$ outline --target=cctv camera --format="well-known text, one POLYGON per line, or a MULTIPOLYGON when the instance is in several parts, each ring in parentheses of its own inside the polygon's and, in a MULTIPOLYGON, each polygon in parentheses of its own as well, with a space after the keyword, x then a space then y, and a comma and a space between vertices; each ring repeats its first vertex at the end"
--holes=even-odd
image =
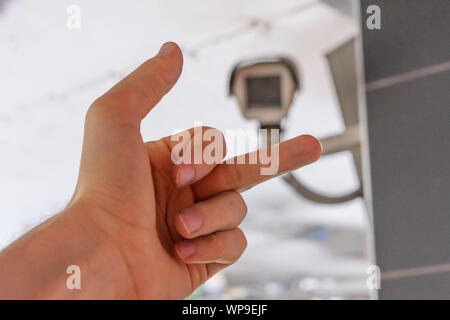
POLYGON ((296 91, 300 89, 296 66, 290 59, 279 57, 245 61, 238 64, 234 67, 230 78, 229 91, 230 95, 234 95, 237 99, 242 112, 245 118, 258 120, 263 125, 275 125, 280 123, 282 119, 286 116, 291 105, 296 91))

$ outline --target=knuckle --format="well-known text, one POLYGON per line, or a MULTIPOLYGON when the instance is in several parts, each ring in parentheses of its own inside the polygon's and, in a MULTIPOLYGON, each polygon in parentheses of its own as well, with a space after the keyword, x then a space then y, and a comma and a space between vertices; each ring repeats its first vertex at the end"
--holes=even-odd
POLYGON ((235 191, 234 192, 234 197, 239 209, 239 212, 242 213, 242 216, 245 217, 248 211, 248 208, 243 197, 239 192, 235 191))
POLYGON ((134 127, 136 120, 131 116, 132 114, 129 109, 129 104, 121 98, 112 98, 105 95, 96 99, 91 105, 88 109, 86 116, 86 122, 92 122, 99 121, 100 118, 103 123, 114 124, 129 125, 134 127))
POLYGON ((228 189, 235 189, 239 184, 239 183, 242 179, 242 174, 240 169, 239 166, 225 166, 224 175, 225 182, 228 189))
POLYGON ((234 255, 231 257, 232 263, 236 262, 242 255, 245 250, 247 247, 248 243, 245 235, 241 229, 240 228, 236 228, 235 230, 236 234, 236 236, 235 236, 238 242, 238 247, 237 245, 238 250, 234 250, 234 255))
POLYGON ((220 238, 216 233, 212 233, 214 234, 211 234, 210 239, 211 245, 215 252, 220 256, 222 256, 224 251, 224 248, 223 243, 220 238))
POLYGON ((239 235, 241 243, 242 243, 242 248, 241 252, 239 256, 244 252, 248 245, 248 241, 242 229, 238 228, 237 227, 237 231, 239 235))
POLYGON ((217 156, 217 152, 220 152, 220 159, 216 159, 218 164, 223 158, 226 154, 226 149, 227 151, 225 137, 222 131, 216 128, 207 126, 201 126, 203 127, 198 127, 194 128, 194 133, 198 129, 202 129, 202 141, 209 141, 205 144, 209 145, 210 144, 214 144, 214 147, 219 149, 215 150, 216 158, 217 156))
POLYGON ((168 76, 169 72, 163 68, 160 68, 156 69, 153 75, 154 86, 154 90, 165 93, 171 88, 174 83, 173 78, 168 76))
POLYGON ((86 114, 86 122, 88 123, 97 121, 100 119, 105 120, 108 118, 112 118, 111 114, 113 110, 113 108, 111 107, 105 102, 103 97, 100 97, 93 102, 89 108, 86 114))
POLYGON ((88 120, 93 118, 97 116, 100 113, 105 111, 104 103, 102 103, 102 97, 98 98, 92 103, 88 109, 86 116, 86 117, 88 120))
POLYGON ((143 102, 151 101, 152 104, 152 98, 158 95, 158 91, 156 87, 155 89, 155 85, 149 82, 148 86, 143 87, 142 85, 138 84, 133 85, 132 91, 133 93, 128 95, 129 102, 128 100, 127 103, 129 105, 138 105, 142 102, 145 101, 143 102))
POLYGON ((236 191, 227 191, 226 194, 227 200, 227 204, 228 208, 230 208, 232 215, 230 215, 234 218, 230 222, 234 226, 241 223, 242 221, 245 217, 247 213, 248 209, 244 199, 240 193, 236 191))

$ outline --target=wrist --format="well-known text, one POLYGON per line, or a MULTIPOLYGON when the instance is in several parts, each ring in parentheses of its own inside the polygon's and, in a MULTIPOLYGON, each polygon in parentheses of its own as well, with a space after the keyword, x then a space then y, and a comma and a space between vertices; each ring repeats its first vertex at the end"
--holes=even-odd
POLYGON ((0 252, 0 299, 116 299, 136 298, 133 283, 128 273, 126 262, 123 258, 119 249, 108 238, 89 218, 89 212, 95 209, 81 202, 72 202, 65 210, 35 228, 0 252))
POLYGON ((68 262, 71 254, 75 266, 77 261, 81 264, 80 267, 84 288, 81 289, 83 298, 118 299, 136 298, 134 285, 129 272, 126 261, 120 247, 116 245, 109 233, 92 217, 97 216, 102 209, 90 202, 80 199, 70 203, 64 211, 59 214, 59 219, 70 237, 75 243, 70 242, 73 249, 68 251, 65 255, 68 262))

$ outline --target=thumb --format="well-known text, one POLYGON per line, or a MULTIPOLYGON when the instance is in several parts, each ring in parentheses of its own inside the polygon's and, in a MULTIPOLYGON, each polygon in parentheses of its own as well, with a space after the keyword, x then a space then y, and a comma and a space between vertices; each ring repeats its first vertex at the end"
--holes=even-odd
POLYGON ((148 186, 148 180, 151 175, 147 152, 142 140, 139 129, 141 121, 176 82, 181 72, 183 62, 181 50, 175 43, 168 43, 164 44, 157 55, 144 63, 93 103, 87 113, 85 123, 85 131, 79 178, 77 188, 78 195, 83 193, 86 188, 94 185, 123 196, 129 196, 137 194, 148 186))
POLYGON ((177 44, 170 42, 166 42, 160 49, 157 55, 145 62, 94 102, 90 109, 95 110, 94 114, 99 113, 102 121, 108 121, 108 119, 138 125, 141 121, 170 89, 174 86, 180 75, 182 70, 183 58, 181 51, 177 44))

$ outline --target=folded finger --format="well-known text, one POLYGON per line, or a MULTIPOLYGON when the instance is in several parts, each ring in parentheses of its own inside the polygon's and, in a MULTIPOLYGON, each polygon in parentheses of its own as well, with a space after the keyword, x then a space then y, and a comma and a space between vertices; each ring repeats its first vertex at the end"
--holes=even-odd
POLYGON ((171 152, 171 157, 174 164, 172 175, 173 181, 178 187, 184 187, 201 179, 213 170, 215 166, 222 161, 226 153, 226 145, 223 133, 219 130, 211 127, 202 126, 189 129, 162 139, 168 146, 171 152))
POLYGON ((230 229, 235 228, 242 222, 247 212, 247 207, 241 195, 235 191, 228 191, 220 194, 205 201, 199 202, 188 208, 183 209, 175 218, 175 227, 178 233, 185 238, 191 239, 196 237, 230 229))
POLYGON ((184 240, 175 244, 175 252, 177 257, 182 261, 189 264, 202 263, 213 263, 230 264, 235 262, 241 256, 247 245, 247 241, 241 229, 235 228, 230 230, 217 232, 209 235, 189 240, 184 240))

